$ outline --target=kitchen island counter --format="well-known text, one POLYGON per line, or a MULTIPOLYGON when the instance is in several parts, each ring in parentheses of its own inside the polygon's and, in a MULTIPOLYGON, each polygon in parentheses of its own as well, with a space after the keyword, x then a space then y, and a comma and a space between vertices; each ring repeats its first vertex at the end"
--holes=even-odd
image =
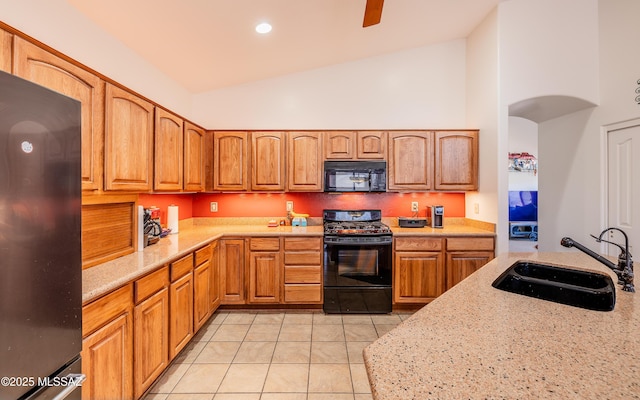
POLYGON ((177 234, 171 234, 143 250, 83 270, 82 282, 83 290, 83 305, 128 283, 151 272, 165 264, 190 253, 223 236, 244 236, 248 237, 265 236, 281 236, 285 235, 300 236, 313 236, 317 237, 323 235, 323 226, 296 227, 288 226, 269 227, 265 224, 211 224, 207 222, 182 224, 177 234))
POLYGON ((396 328, 364 349, 364 359, 374 399, 486 399, 579 399, 595 398, 627 399, 640 398, 640 294, 623 292, 616 283, 616 308, 610 312, 593 311, 532 298, 495 289, 490 285, 505 270, 516 261, 525 259, 608 273, 616 281, 615 274, 598 262, 579 252, 556 253, 514 253, 501 255, 417 312, 396 328))

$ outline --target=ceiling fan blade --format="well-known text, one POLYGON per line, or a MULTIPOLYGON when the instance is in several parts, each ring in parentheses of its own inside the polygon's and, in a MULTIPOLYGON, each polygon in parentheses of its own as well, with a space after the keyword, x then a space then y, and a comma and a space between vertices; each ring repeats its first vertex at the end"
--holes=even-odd
POLYGON ((363 27, 366 27, 380 23, 382 11, 384 0, 367 0, 365 10, 363 25, 363 27))

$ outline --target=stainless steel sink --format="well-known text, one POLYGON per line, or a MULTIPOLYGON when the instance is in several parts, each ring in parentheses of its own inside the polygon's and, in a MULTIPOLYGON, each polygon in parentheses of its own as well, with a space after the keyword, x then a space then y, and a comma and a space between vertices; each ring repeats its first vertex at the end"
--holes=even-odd
POLYGON ((614 309, 615 303, 615 289, 614 284, 610 276, 600 273, 583 271, 546 264, 523 261, 518 261, 512 265, 493 282, 492 286, 498 289, 527 296, 597 311, 610 311, 614 309))

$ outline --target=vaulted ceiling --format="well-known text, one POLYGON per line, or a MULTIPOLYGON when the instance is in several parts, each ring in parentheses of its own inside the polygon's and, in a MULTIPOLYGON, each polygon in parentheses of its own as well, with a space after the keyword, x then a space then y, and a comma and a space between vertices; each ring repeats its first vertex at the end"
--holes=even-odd
POLYGON ((220 88, 357 60, 446 41, 464 38, 503 0, 385 0, 380 24, 364 28, 362 24, 366 0, 79 0, 66 0, 106 31, 192 93, 202 93, 220 88), (261 36, 253 28, 262 21, 268 21, 274 28, 270 33, 261 36))

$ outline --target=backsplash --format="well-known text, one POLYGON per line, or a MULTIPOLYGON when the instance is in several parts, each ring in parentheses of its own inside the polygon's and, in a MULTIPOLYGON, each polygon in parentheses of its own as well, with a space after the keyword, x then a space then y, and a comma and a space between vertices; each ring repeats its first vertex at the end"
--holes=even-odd
POLYGON ((419 202, 419 217, 425 217, 429 205, 444 205, 445 217, 465 217, 465 194, 433 192, 425 193, 389 193, 367 194, 357 193, 341 194, 315 193, 209 193, 187 194, 140 194, 138 204, 146 207, 155 206, 161 209, 161 223, 166 225, 166 214, 168 205, 173 204, 179 206, 179 220, 195 217, 277 217, 286 215, 286 201, 294 201, 294 212, 309 214, 313 217, 321 217, 323 209, 381 209, 384 217, 411 216, 411 202, 415 201, 419 202), (219 211, 214 213, 210 212, 210 202, 217 202, 219 211))

